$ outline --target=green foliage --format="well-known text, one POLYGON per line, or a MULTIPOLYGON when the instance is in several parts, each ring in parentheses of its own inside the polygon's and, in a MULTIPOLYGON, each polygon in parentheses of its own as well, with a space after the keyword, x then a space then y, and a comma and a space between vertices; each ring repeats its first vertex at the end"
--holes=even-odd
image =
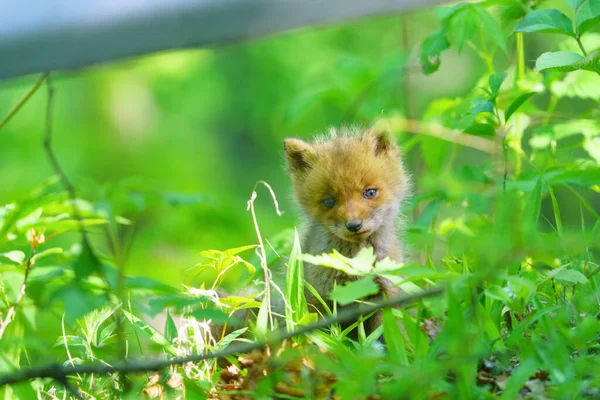
MULTIPOLYGON (((116 91, 115 105, 122 94, 137 95, 128 105, 151 104, 159 121, 155 130, 169 132, 168 138, 131 139, 129 153, 106 145, 114 139, 104 135, 90 146, 116 165, 149 178, 117 180, 99 159, 88 160, 75 183, 78 198, 73 201, 56 176, 35 189, 25 178, 0 206, 0 375, 57 361, 63 365, 101 365, 198 355, 270 337, 275 326, 294 331, 357 303, 371 303, 382 277, 407 294, 418 294, 431 287, 444 286, 444 294, 316 330, 263 352, 185 363, 155 374, 74 374, 70 380, 85 398, 167 397, 210 398, 242 393, 250 397, 359 398, 595 398, 600 388, 598 296, 600 280, 600 125, 596 99, 600 99, 598 0, 566 0, 566 15, 558 9, 540 8, 541 1, 507 0, 460 4, 434 11, 440 26, 428 28, 430 13, 422 16, 427 32, 400 31, 395 17, 319 32, 308 32, 215 51, 169 54, 160 63, 96 75, 80 90, 92 92, 94 85, 116 91), (339 253, 302 255, 301 235, 291 229, 272 236, 282 226, 289 228, 296 217, 264 219, 266 262, 271 269, 271 295, 285 305, 269 310, 261 261, 252 251, 255 231, 243 205, 255 180, 285 175, 280 166, 280 139, 344 122, 384 125, 397 138, 414 181, 414 195, 404 206, 403 241, 410 256, 405 264, 378 258, 370 247, 349 258, 339 253), (352 275, 352 281, 321 294, 303 279, 306 262, 352 275), (420 66, 427 75, 437 71, 444 83, 410 75, 410 44, 421 40, 420 66), (472 79, 443 98, 437 88, 460 78, 464 68, 472 79), (441 55, 460 68, 445 75, 441 55), (531 38, 545 33, 543 51, 531 38), (308 55, 298 63, 289 49, 308 55), (379 317, 383 323, 374 329, 370 323, 379 317), (294 77, 288 81, 280 79, 282 71, 294 77), (533 66, 527 57, 541 53, 533 66)), ((72 398, 61 383, 44 377, 1 388, 3 398, 72 398)), ((28 124, 17 115, 0 135, 0 150, 31 146, 32 136, 20 143, 16 136, 28 124)), ((81 152, 67 146, 88 146, 75 135, 56 149, 70 176, 81 152)), ((56 125, 96 128, 102 121, 79 121, 108 105, 99 101, 86 113, 70 113, 56 125)), ((119 110, 117 120, 128 125, 119 135, 145 122, 119 110)), ((21 179, 27 166, 5 152, 2 163, 18 165, 13 173, 21 179)))

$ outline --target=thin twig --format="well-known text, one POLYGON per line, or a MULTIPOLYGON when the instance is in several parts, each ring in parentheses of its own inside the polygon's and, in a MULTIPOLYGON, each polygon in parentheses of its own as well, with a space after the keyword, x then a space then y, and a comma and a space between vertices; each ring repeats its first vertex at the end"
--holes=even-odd
POLYGON ((419 135, 420 134, 440 139, 491 154, 496 154, 499 148, 498 144, 492 140, 478 136, 464 133, 459 131, 447 128, 438 124, 414 120, 410 120, 397 117, 391 118, 383 118, 376 122, 376 126, 389 129, 392 131, 400 131, 419 135))
POLYGON ((60 381, 71 375, 79 373, 84 374, 103 374, 119 372, 126 373, 153 371, 158 371, 171 366, 211 359, 216 359, 264 348, 269 345, 273 345, 298 336, 304 335, 313 331, 326 328, 335 323, 345 323, 356 319, 361 315, 366 315, 381 309, 411 304, 421 299, 438 295, 444 292, 444 288, 440 286, 415 295, 405 296, 399 296, 377 301, 370 304, 362 304, 340 311, 337 315, 322 319, 310 325, 304 326, 293 332, 287 332, 285 328, 278 330, 262 340, 250 343, 240 342, 230 345, 222 351, 199 354, 168 360, 140 360, 136 362, 125 361, 113 362, 108 365, 80 365, 73 367, 56 364, 52 364, 40 367, 19 370, 12 374, 7 374, 0 376, 0 387, 36 378, 52 378, 60 381))
POLYGON ((26 293, 27 283, 28 278, 32 267, 34 263, 34 258, 36 250, 36 246, 32 245, 31 252, 26 262, 25 267, 25 273, 23 281, 18 294, 14 302, 10 306, 6 313, 6 317, 0 321, 0 339, 2 339, 5 332, 8 326, 13 320, 15 316, 17 308, 23 299, 26 293))
POLYGON ((48 73, 43 73, 36 83, 23 98, 9 113, 0 124, 0 130, 11 120, 24 105, 33 95, 39 88, 49 75, 48 73))

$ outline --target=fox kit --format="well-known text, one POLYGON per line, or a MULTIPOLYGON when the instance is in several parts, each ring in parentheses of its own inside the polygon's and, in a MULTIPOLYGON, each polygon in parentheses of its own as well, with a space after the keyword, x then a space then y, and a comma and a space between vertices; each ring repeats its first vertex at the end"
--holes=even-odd
MULTIPOLYGON (((284 140, 284 149, 296 199, 305 217, 305 230, 302 243, 302 252, 316 255, 336 250, 346 257, 353 257, 363 248, 372 246, 378 260, 388 257, 398 262, 403 262, 403 249, 397 235, 397 226, 401 203, 409 192, 409 179, 400 160, 400 151, 396 143, 385 134, 371 130, 342 129, 330 131, 329 136, 319 138, 310 143, 294 138, 284 140)), ((305 263, 305 278, 325 299, 334 287, 334 283, 341 284, 353 278, 340 271, 305 263)), ((382 292, 390 296, 400 291, 384 278, 377 278, 382 292)), ((307 291, 307 302, 319 310, 319 301, 307 291)), ((370 331, 380 322, 376 317, 370 324, 370 331)))

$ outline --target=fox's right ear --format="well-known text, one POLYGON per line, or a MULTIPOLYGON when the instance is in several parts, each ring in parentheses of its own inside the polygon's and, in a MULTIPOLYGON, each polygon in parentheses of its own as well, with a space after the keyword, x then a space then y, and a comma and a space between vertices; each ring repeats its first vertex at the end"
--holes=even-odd
POLYGON ((314 149, 311 144, 295 138, 284 139, 284 149, 289 167, 292 172, 303 172, 307 170, 311 167, 311 161, 314 157, 314 149))

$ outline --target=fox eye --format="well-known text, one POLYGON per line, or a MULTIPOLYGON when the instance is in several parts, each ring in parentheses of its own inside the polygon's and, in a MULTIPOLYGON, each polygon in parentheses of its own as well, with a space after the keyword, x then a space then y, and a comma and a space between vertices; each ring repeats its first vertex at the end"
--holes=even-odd
POLYGON ((327 196, 320 202, 327 208, 332 208, 335 206, 336 202, 335 198, 332 196, 327 196))
POLYGON ((363 197, 367 199, 371 199, 375 197, 377 194, 378 190, 374 188, 367 188, 363 193, 363 197))

